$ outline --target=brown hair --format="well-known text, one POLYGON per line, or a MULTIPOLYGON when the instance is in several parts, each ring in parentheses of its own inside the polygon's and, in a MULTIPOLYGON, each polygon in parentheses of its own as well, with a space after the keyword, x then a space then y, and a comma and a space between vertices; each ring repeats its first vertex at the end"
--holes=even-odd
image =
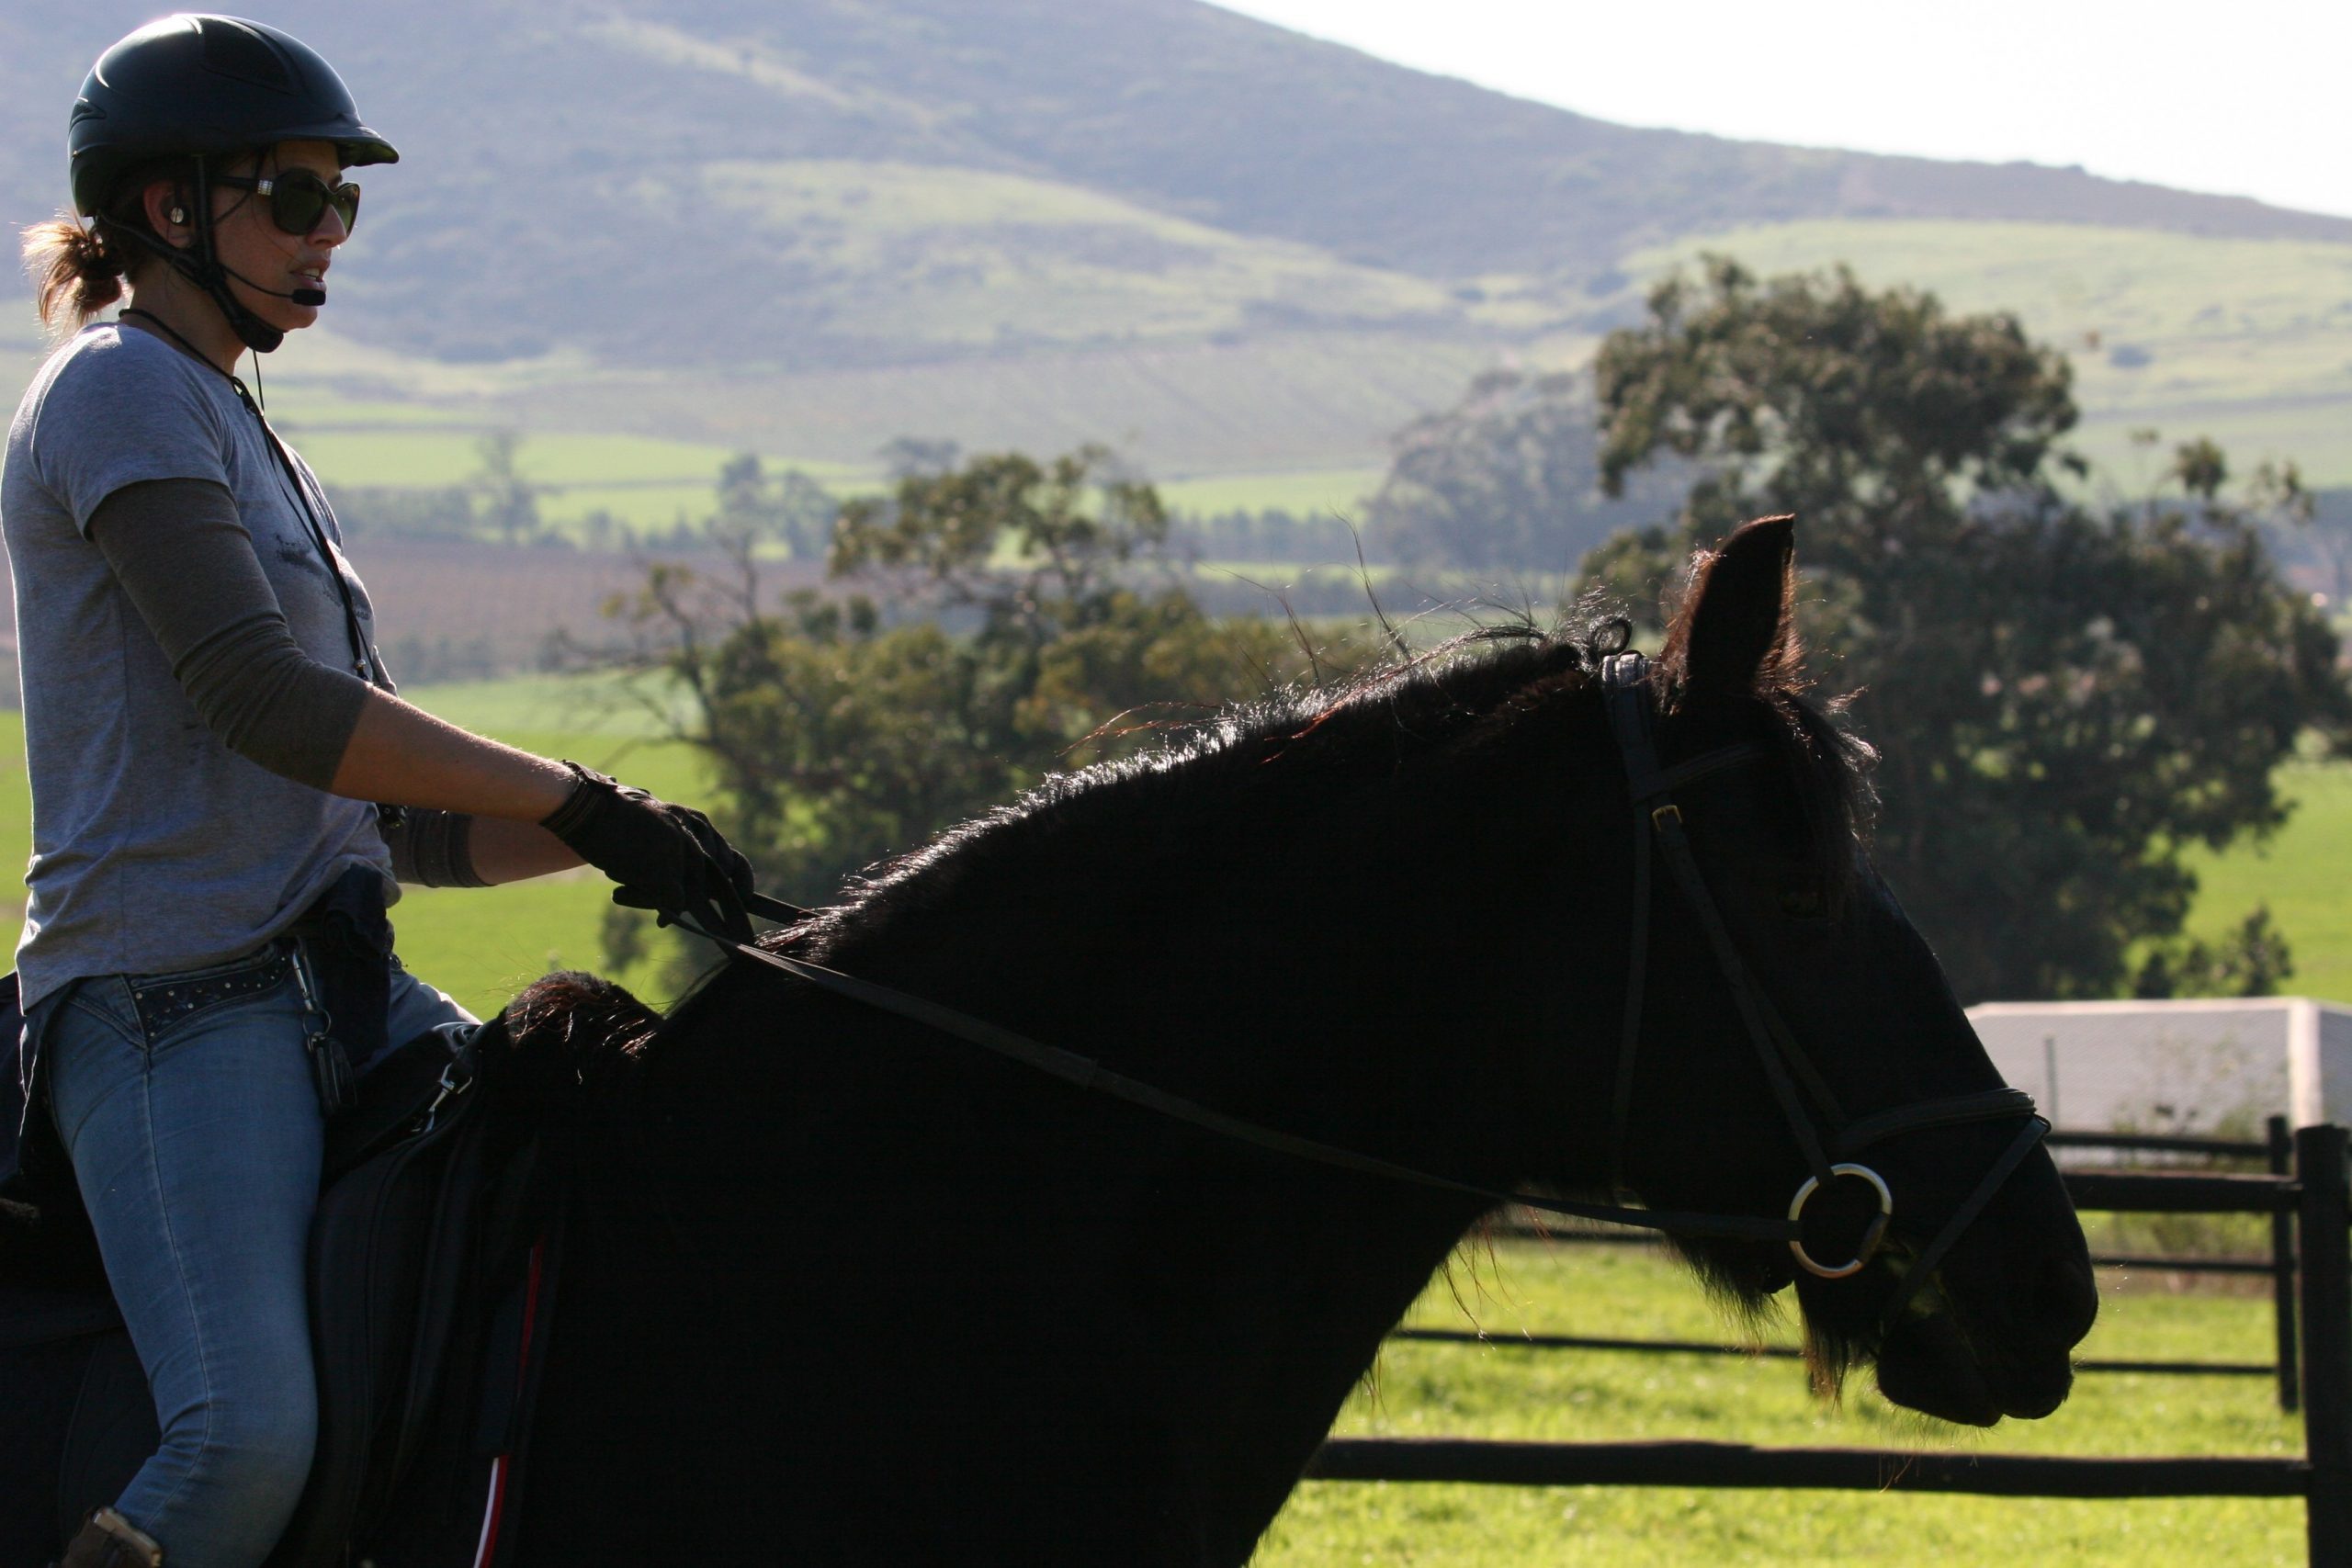
POLYGON ((152 244, 159 243, 144 214, 143 191, 157 179, 183 179, 194 171, 191 159, 164 159, 131 170, 121 179, 86 227, 65 215, 31 226, 24 231, 22 257, 35 282, 37 310, 45 327, 55 336, 67 336, 123 296, 125 283, 149 260, 152 244))
POLYGON ((44 326, 56 335, 66 335, 120 298, 131 258, 120 238, 105 231, 117 227, 102 218, 88 228, 62 216, 29 227, 24 233, 23 257, 35 280, 37 308, 44 326))

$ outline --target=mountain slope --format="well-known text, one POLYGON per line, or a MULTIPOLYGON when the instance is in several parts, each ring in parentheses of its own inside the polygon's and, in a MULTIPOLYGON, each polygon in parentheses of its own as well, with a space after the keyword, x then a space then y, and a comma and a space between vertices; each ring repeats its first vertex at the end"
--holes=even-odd
MULTIPOLYGON (((369 171, 368 218, 337 294, 336 324, 365 343, 454 362, 498 361, 569 349, 596 364, 655 367, 862 367, 1137 342, 1226 341, 1270 332, 1386 332, 1490 344, 1589 326, 1622 301, 1613 270, 1627 253, 1688 234, 1794 219, 1885 216, 2059 220, 2203 233, 2352 242, 2352 222, 2039 168, 1951 164, 1783 148, 1616 126, 1404 69, 1188 0, 409 0, 287 18, 344 71, 368 115, 407 154, 399 168, 369 171)), ((86 62, 150 7, 97 0, 63 14, 35 0, 0 0, 0 214, 21 225, 61 196, 63 110, 86 62)))

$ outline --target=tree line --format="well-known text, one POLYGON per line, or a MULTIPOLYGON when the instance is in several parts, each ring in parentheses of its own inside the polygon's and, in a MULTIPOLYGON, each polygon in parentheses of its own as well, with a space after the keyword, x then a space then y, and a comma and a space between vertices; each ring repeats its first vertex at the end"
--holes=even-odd
MULTIPOLYGON (((2195 883, 2183 851, 2274 829, 2286 817, 2271 775, 2300 745, 2340 750, 2352 737, 2352 704, 2327 616, 2280 578, 2273 541, 2312 536, 2321 506, 2285 466, 2239 476, 2211 442, 2179 445, 2159 492, 2100 503, 2065 438, 2077 422, 2069 363, 2006 314, 1956 315, 1917 289, 1871 290, 1844 269, 1765 280, 1713 257, 1653 290, 1643 321, 1609 337, 1589 377, 1484 377, 1458 407, 1409 426, 1363 524, 1371 550, 1450 570, 1562 570, 1659 626, 1689 556, 1753 514, 1796 513, 1813 674, 1879 754, 1875 856, 1965 998, 2268 991, 2292 970, 2286 938, 2258 908, 2219 943, 2182 936, 2195 883)), ((701 533, 718 566, 656 565, 614 615, 650 700, 712 763, 725 825, 787 897, 820 901, 857 871, 1035 783, 1284 682, 1329 679, 1387 649, 1387 629, 1207 611, 1171 551, 1171 521, 1156 492, 1095 447, 1049 459, 906 446, 887 491, 837 504, 784 491, 750 459, 701 533), (822 537, 827 586, 780 592, 763 579, 766 565, 822 537)), ((614 957, 626 957, 643 934, 616 914, 614 957)))

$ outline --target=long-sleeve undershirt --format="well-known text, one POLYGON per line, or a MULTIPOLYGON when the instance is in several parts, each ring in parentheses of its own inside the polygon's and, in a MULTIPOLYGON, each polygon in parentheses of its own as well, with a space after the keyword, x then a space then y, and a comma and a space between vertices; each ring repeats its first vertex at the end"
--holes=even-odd
MULTIPOLYGON (((109 494, 92 513, 87 533, 162 648, 175 677, 211 732, 232 751, 282 776, 324 790, 335 776, 371 690, 366 681, 311 658, 296 641, 227 488, 203 479, 164 479, 130 484, 109 494)), ((387 837, 401 881, 479 886, 469 857, 470 818, 463 814, 410 809, 387 837)))

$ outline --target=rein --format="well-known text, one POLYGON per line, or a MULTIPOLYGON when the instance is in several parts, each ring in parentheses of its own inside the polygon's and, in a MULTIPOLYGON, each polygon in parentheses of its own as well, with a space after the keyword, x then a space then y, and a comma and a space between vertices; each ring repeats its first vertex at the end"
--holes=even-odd
MULTIPOLYGON (((1655 853, 1700 921, 1809 1175, 1781 1217, 1715 1214, 1578 1201, 1464 1182, 1218 1111, 1074 1054, 923 998, 682 922, 729 952, 868 1007, 915 1021, 1073 1085, 1245 1144, 1334 1168, 1568 1217, 1686 1235, 1785 1242, 1802 1268, 1823 1279, 1845 1278, 1863 1269, 1883 1242, 1894 1211, 1892 1190, 1881 1176, 1851 1156, 1894 1135, 1933 1128, 2022 1115, 2026 1125, 1905 1272, 1883 1321, 1894 1323, 1955 1241, 2050 1129, 2025 1092, 2008 1088, 1929 1100, 1858 1119, 1849 1118, 1769 1002, 1754 986, 1692 856, 1673 791, 1691 780, 1761 757, 1753 745, 1723 748, 1665 770, 1658 765, 1654 740, 1655 704, 1643 655, 1617 652, 1602 663, 1604 700, 1625 768, 1636 827, 1633 942, 1612 1100, 1610 1166, 1611 1190, 1619 1196, 1645 998, 1655 853), (1815 1193, 1841 1179, 1860 1179, 1875 1190, 1879 1209, 1849 1262, 1831 1266, 1815 1261, 1804 1247, 1803 1213, 1815 1193), (1825 1141, 1804 1106, 1806 1095, 1835 1131, 1825 1141)), ((756 893, 745 901, 750 912, 781 924, 806 920, 812 912, 756 893)))

